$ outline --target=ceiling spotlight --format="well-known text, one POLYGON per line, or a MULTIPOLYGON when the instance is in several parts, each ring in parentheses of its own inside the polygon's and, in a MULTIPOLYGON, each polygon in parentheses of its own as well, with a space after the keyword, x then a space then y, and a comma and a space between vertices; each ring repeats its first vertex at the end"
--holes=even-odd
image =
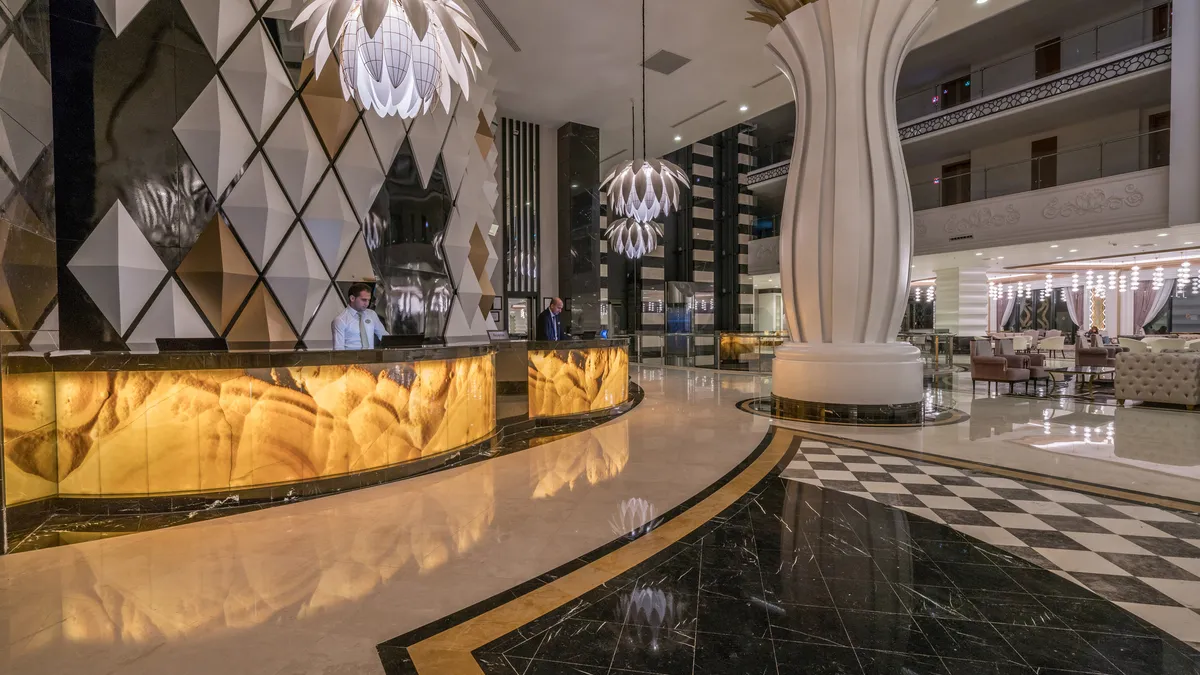
POLYGON ((1054 249, 1059 247, 1059 245, 1055 244, 1056 245, 1051 245, 1050 248, 1054 249))
POLYGON ((978 5, 982 5, 987 3, 989 1, 987 0, 976 0, 976 4, 978 5))
POLYGON ((680 135, 676 135, 674 138, 675 143, 676 142, 680 142, 682 141, 682 137, 680 135))
POLYGON ((982 256, 983 254, 982 252, 978 252, 974 254, 977 256, 982 256))
POLYGON ((1005 259, 1004 258, 1004 256, 1000 256, 996 259, 1001 260, 1005 259))
POLYGON ((1062 256, 1058 256, 1057 258, 1056 256, 1056 260, 1062 260, 1063 258, 1062 256))
POLYGON ((1074 253, 1078 252, 1078 249, 1070 249, 1069 251, 1070 253, 1074 253))
POLYGON ((1156 236, 1160 237, 1165 237, 1169 236, 1168 233, 1161 233, 1156 236))
POLYGON ((747 112, 749 109, 748 105, 741 105, 739 109, 742 112, 747 112))

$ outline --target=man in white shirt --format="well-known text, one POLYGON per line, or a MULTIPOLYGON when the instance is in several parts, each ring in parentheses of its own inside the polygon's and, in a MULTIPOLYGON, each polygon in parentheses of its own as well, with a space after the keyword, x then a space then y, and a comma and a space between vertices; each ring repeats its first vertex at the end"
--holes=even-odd
POLYGON ((348 307, 332 321, 333 346, 334 350, 354 350, 375 348, 380 337, 388 335, 375 311, 369 309, 372 293, 369 285, 357 282, 348 289, 348 307))

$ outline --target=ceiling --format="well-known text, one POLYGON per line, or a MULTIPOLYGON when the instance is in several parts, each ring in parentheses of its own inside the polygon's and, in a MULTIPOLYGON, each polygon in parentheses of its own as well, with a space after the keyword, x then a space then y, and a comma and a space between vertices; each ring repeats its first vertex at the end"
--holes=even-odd
MULTIPOLYGON (((554 127, 573 121, 601 128, 601 159, 631 150, 630 97, 640 99, 641 70, 641 2, 633 0, 466 0, 481 27, 493 61, 491 72, 498 80, 498 104, 503 115, 554 127), (497 26, 506 30, 520 51, 515 51, 497 26)), ((647 72, 647 135, 650 155, 660 155, 792 101, 791 90, 763 49, 768 27, 743 20, 753 0, 647 0, 647 57, 665 49, 693 60, 670 75, 647 72)), ((984 5, 972 0, 939 0, 938 14, 923 40, 938 39, 1011 8, 1031 4, 1043 9, 1061 3, 1087 4, 1111 0, 990 0, 984 5)))
POLYGON ((1106 236, 1043 242, 914 257, 911 279, 916 280, 935 278, 937 270, 953 268, 985 269, 992 278, 1007 275, 1052 272, 1058 273, 1064 269, 1082 269, 1162 261, 1179 260, 1179 250, 1191 251, 1200 245, 1200 224, 1106 236), (1090 260, 1093 264, 1080 266, 1070 264, 1090 260))

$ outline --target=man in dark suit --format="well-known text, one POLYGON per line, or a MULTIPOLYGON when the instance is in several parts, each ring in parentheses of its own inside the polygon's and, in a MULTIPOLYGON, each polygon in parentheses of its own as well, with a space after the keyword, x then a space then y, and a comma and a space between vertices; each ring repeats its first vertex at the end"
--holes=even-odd
POLYGON ((535 339, 539 341, 557 341, 564 338, 561 322, 559 316, 564 306, 563 301, 557 297, 552 299, 550 305, 537 316, 535 339))

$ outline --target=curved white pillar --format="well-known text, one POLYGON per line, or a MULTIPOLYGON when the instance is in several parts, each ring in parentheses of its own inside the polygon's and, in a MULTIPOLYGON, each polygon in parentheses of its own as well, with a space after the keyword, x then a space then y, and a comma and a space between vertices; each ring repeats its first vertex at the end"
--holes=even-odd
POLYGON ((936 0, 822 0, 794 11, 768 35, 768 48, 793 87, 797 104, 796 143, 785 195, 780 259, 785 311, 792 340, 775 351, 773 391, 776 398, 821 406, 912 406, 922 400, 922 365, 917 348, 894 341, 906 307, 912 251, 913 211, 896 121, 896 85, 900 64, 934 14, 936 0))

